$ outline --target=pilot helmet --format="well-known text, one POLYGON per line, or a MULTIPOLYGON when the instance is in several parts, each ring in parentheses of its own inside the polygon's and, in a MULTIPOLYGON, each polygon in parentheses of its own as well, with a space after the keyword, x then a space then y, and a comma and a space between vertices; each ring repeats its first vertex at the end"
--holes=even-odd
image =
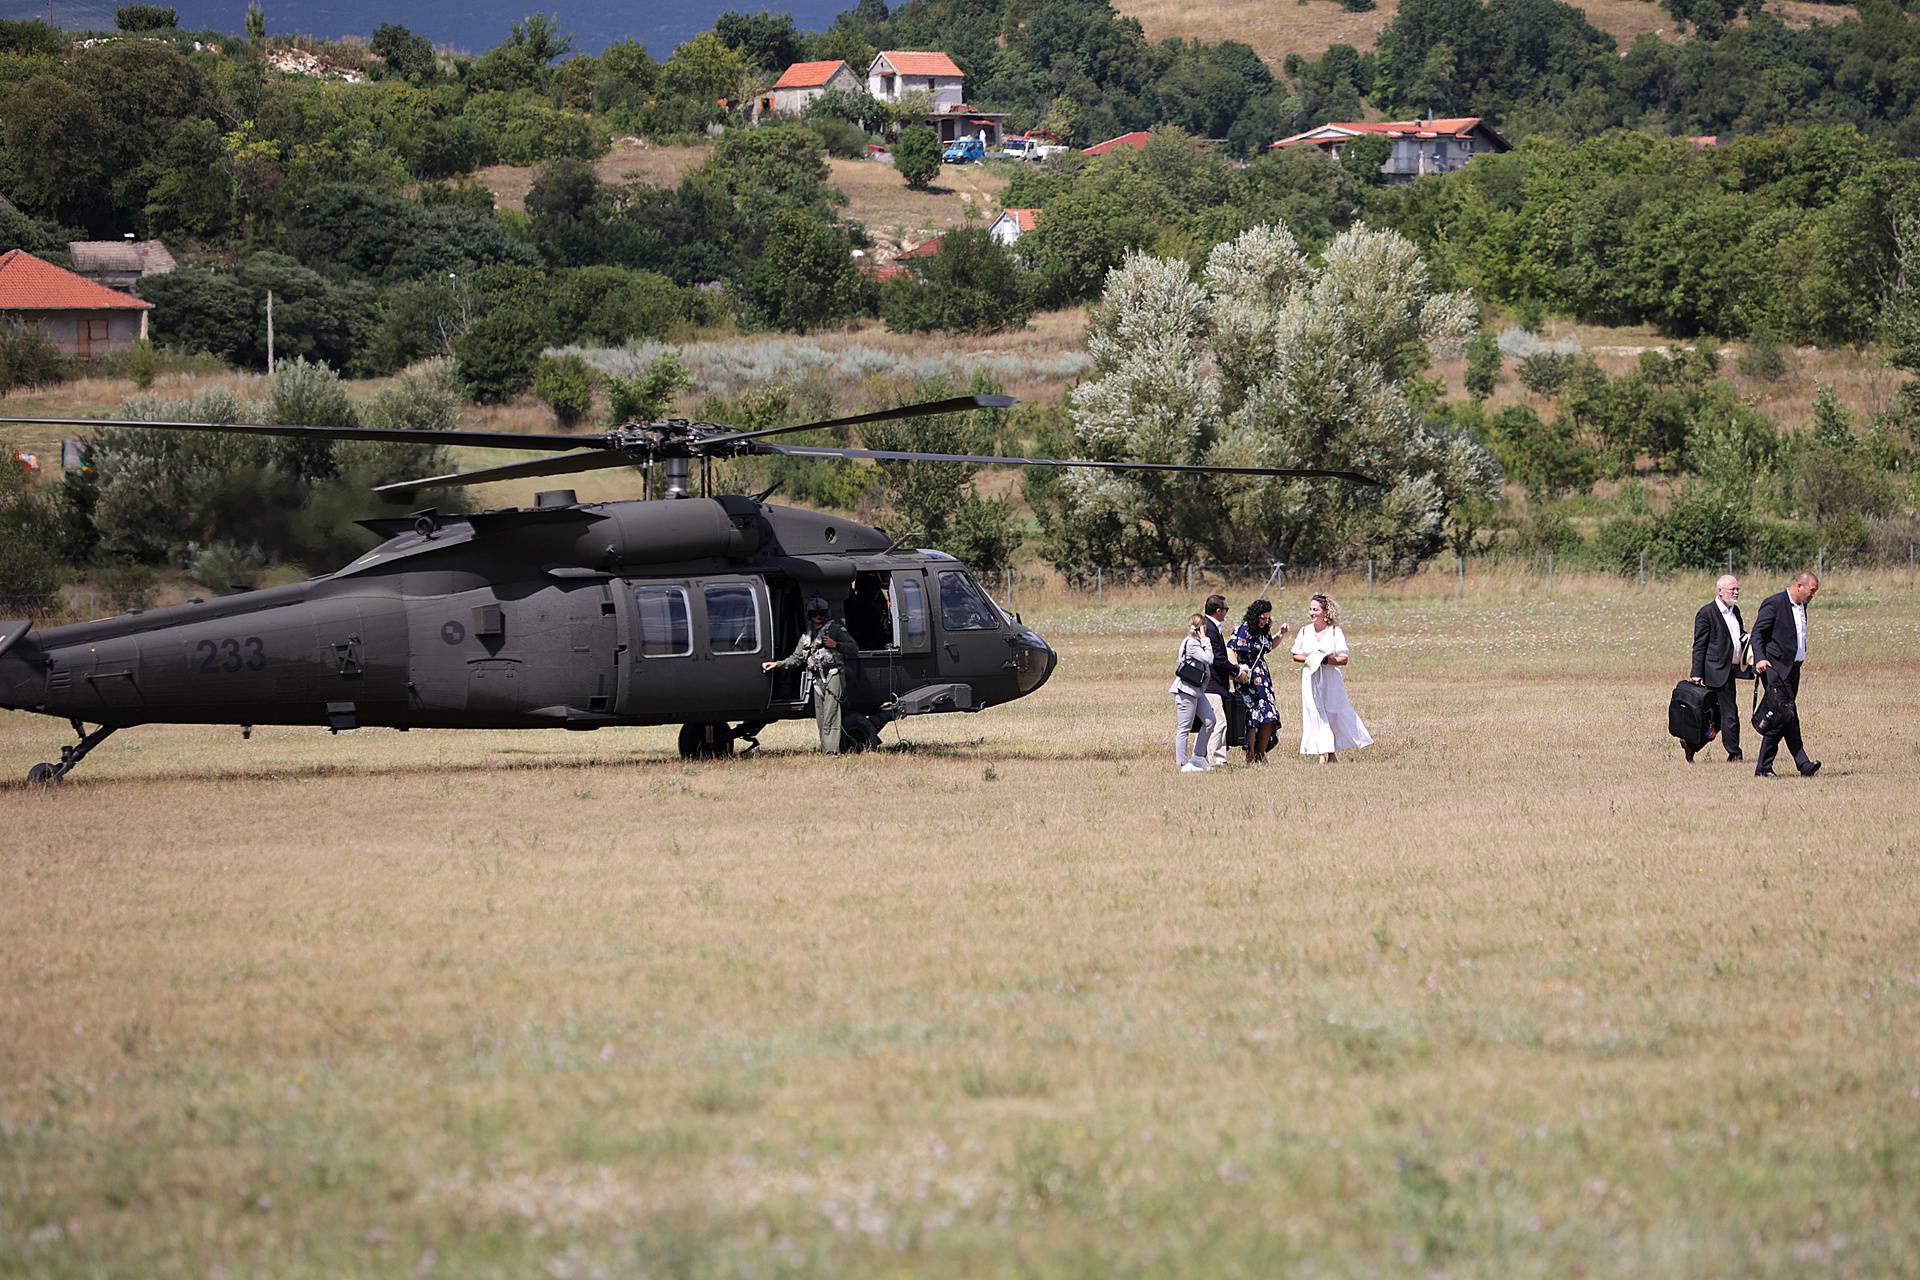
POLYGON ((808 598, 805 603, 806 614, 810 617, 816 616, 827 617, 831 616, 830 606, 824 597, 814 596, 808 598))

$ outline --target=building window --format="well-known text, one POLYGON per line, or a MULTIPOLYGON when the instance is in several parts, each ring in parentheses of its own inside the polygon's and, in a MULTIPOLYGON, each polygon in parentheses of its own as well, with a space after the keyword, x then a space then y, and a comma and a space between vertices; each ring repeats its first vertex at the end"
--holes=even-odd
POLYGON ((95 342, 104 342, 109 338, 108 321, 104 319, 90 319, 86 321, 88 340, 95 342))

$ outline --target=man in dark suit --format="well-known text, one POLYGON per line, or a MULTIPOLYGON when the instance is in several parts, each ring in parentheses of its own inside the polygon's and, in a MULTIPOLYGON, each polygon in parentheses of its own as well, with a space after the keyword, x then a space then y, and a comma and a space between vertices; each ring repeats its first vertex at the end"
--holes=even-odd
POLYGON ((1206 624, 1205 633, 1213 654, 1204 694, 1216 714, 1216 728, 1209 743, 1209 767, 1217 767, 1226 763, 1228 750, 1225 699, 1244 678, 1230 657, 1221 624, 1228 615, 1227 601, 1223 595, 1213 594, 1206 599, 1204 610, 1206 624))
MULTIPOLYGON (((1708 689, 1716 699, 1720 737, 1730 762, 1741 761, 1739 708, 1735 681, 1741 674, 1741 642, 1746 636, 1737 602, 1740 588, 1736 576, 1728 574, 1717 579, 1715 597, 1697 612, 1694 625, 1690 673, 1691 681, 1708 689)), ((1693 761, 1696 748, 1685 747, 1687 761, 1693 761)))
MULTIPOLYGON (((1765 678, 1768 697, 1778 688, 1787 690, 1797 706, 1801 669, 1807 655, 1807 608, 1819 589, 1819 581, 1812 572, 1799 572, 1787 589, 1766 599, 1759 608, 1751 637, 1757 678, 1765 678)), ((1801 775, 1811 776, 1821 768, 1821 762, 1809 757, 1804 750, 1800 725, 1797 718, 1781 734, 1763 735, 1756 765, 1756 777, 1774 778, 1773 763, 1783 737, 1801 775)))

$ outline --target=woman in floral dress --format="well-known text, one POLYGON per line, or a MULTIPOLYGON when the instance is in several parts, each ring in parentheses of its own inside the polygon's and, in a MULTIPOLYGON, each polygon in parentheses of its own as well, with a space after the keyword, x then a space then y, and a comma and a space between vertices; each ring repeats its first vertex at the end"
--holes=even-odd
POLYGON ((1277 739, 1280 722, 1267 656, 1276 646, 1278 638, 1288 633, 1289 627, 1283 623, 1276 634, 1272 627, 1272 602, 1260 598, 1249 605, 1242 621, 1227 642, 1231 660, 1249 670, 1250 680, 1238 690, 1249 716, 1246 750, 1247 764, 1264 763, 1269 750, 1277 739))

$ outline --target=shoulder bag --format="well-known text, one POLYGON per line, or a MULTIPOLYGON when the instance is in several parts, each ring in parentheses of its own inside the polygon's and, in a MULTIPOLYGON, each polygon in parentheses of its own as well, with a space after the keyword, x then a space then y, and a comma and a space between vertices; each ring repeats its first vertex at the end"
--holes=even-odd
POLYGON ((1797 709, 1787 677, 1778 674, 1777 665, 1755 681, 1754 704, 1751 720, 1753 728, 1764 737, 1782 734, 1797 722, 1797 709), (1765 696, 1761 697, 1763 684, 1765 696))

